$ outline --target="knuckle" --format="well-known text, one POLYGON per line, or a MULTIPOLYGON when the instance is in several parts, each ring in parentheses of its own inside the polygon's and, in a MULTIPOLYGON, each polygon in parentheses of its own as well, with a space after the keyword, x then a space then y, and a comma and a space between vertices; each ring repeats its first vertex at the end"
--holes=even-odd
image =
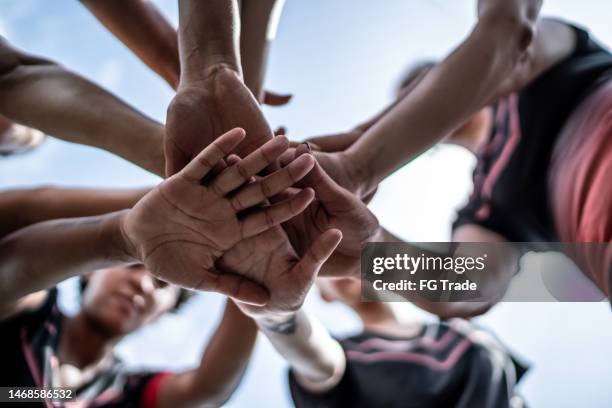
POLYGON ((273 188, 270 185, 266 180, 263 180, 260 184, 262 194, 266 197, 268 197, 268 198, 273 196, 274 192, 273 188))
POLYGON ((241 178, 246 181, 247 181, 250 179, 250 175, 248 171, 242 163, 237 163, 235 166, 236 170, 241 178))

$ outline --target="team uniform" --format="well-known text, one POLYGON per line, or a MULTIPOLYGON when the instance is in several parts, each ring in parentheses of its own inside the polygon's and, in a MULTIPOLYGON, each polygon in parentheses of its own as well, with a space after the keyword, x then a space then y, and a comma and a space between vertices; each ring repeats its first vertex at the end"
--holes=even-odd
MULTIPOLYGON (((574 51, 566 58, 542 74, 524 89, 499 101, 493 106, 494 124, 488 141, 478 153, 478 162, 473 174, 474 189, 467 205, 459 212, 454 228, 467 224, 476 224, 498 233, 511 242, 548 243, 553 242, 594 242, 607 244, 607 250, 589 254, 571 254, 578 265, 606 294, 610 295, 609 281, 612 270, 612 152, 612 54, 591 39, 587 32, 577 27, 569 26, 575 31, 576 43, 574 51)), ((535 249, 550 249, 545 243, 535 249)))
POLYGON ((522 407, 522 399, 514 393, 515 385, 527 369, 513 359, 494 337, 463 320, 456 319, 447 322, 424 325, 420 333, 413 337, 400 338, 367 332, 340 341, 346 356, 346 370, 340 382, 331 390, 321 393, 310 392, 299 384, 291 371, 289 375, 291 395, 297 408, 308 407, 326 408, 337 407, 367 408, 374 407, 399 407, 406 408, 429 407, 485 408, 522 407))
MULTIPOLYGON (((61 340, 63 315, 57 307, 57 288, 51 289, 43 305, 35 311, 25 312, 0 322, 0 347, 3 351, 3 365, 0 371, 0 384, 5 387, 59 387, 58 374, 59 366, 56 354, 61 340)), ((157 392, 162 381, 169 373, 129 373, 119 359, 113 358, 104 370, 76 389, 77 401, 70 402, 70 407, 152 407, 156 405, 157 392)), ((59 407, 62 403, 47 401, 39 405, 45 407, 59 407)))

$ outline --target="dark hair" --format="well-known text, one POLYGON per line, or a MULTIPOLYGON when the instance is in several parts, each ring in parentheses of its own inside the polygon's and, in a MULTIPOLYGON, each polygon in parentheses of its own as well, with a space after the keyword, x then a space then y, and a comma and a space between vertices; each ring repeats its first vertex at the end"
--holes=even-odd
MULTIPOLYGON (((179 309, 195 294, 191 291, 183 288, 179 288, 179 294, 173 307, 168 311, 175 314, 179 309)), ((81 297, 88 284, 88 278, 84 275, 80 275, 79 280, 79 293, 81 297)))

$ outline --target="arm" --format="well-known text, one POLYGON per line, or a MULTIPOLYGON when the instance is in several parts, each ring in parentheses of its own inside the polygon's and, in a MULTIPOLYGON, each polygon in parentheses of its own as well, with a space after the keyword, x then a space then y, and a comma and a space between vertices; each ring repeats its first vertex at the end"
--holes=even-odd
POLYGON ((260 330, 289 364, 295 375, 297 381, 305 388, 313 392, 325 392, 338 384, 344 375, 346 360, 344 352, 339 343, 331 337, 326 328, 317 320, 303 311, 303 309, 286 316, 261 318, 256 321, 260 330))
POLYGON ((536 1, 524 11, 518 1, 505 2, 491 2, 495 7, 483 10, 478 23, 466 41, 442 62, 434 67, 416 87, 382 119, 372 127, 353 145, 346 152, 346 160, 356 163, 370 162, 368 169, 364 169, 357 175, 367 190, 411 159, 442 139, 476 112, 499 97, 522 87, 540 73, 570 53, 574 44, 568 28, 549 20, 541 21, 537 27, 536 41, 531 42, 535 27, 535 15, 540 4, 536 1), (514 6, 514 11, 505 8, 514 6))
POLYGON ((243 157, 274 137, 256 99, 243 82, 238 46, 240 31, 240 25, 237 2, 233 0, 213 0, 204 2, 197 0, 180 0, 179 5, 179 47, 181 63, 181 77, 179 89, 168 110, 164 149, 166 160, 166 175, 172 175, 179 171, 203 148, 211 143, 218 135, 235 127, 241 127, 246 130, 248 137, 238 150, 238 155, 243 157))
POLYGON ((228 299, 222 319, 205 350, 198 368, 190 371, 169 377, 161 384, 158 400, 158 408, 166 408, 200 406, 220 406, 227 402, 238 386, 248 365, 255 343, 257 335, 257 328, 251 319, 242 314, 232 301, 228 299))
POLYGON ((70 188, 58 188, 49 187, 43 188, 13 190, 0 192, 0 212, 3 216, 0 226, 0 237, 4 237, 10 233, 35 223, 54 219, 83 217, 108 213, 130 208, 151 189, 150 188, 127 190, 102 190, 70 188))
POLYGON ((50 287, 63 280, 89 270, 101 269, 130 259, 127 255, 128 249, 122 237, 119 226, 123 211, 105 215, 74 219, 67 219, 48 221, 32 225, 7 236, 0 240, 0 314, 12 313, 18 300, 27 295, 50 287))
POLYGON ((0 113, 15 121, 40 130, 67 141, 94 146, 109 151, 159 175, 163 175, 164 163, 162 147, 164 128, 159 124, 138 112, 98 86, 52 62, 28 55, 12 47, 3 40, 0 44, 0 113))
POLYGON ((147 0, 80 0, 96 17, 105 26, 131 50, 148 66, 159 75, 175 90, 178 86, 180 72, 177 35, 176 31, 160 13, 153 3, 147 0))
POLYGON ((181 82, 191 83, 200 79, 207 74, 209 69, 218 65, 225 66, 242 76, 239 48, 240 32, 240 18, 237 0, 211 0, 204 2, 197 0, 179 0, 179 42, 181 74, 181 82))
POLYGON ((283 97, 263 92, 263 85, 271 43, 274 40, 285 0, 242 0, 240 16, 242 21, 240 44, 240 50, 245 83, 258 100, 273 104, 277 104, 288 101, 288 97, 283 97))

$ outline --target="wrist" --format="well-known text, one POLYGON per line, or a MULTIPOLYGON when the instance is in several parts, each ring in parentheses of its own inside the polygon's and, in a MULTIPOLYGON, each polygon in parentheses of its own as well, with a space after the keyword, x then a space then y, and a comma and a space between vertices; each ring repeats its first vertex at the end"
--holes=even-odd
POLYGON ((242 82, 243 78, 242 70, 237 58, 222 54, 212 54, 204 57, 192 57, 191 60, 181 67, 181 71, 179 87, 189 85, 195 82, 204 81, 222 71, 231 71, 237 75, 242 82))
POLYGON ((297 319, 297 312, 289 312, 285 313, 272 313, 263 315, 258 317, 254 317, 254 320, 259 328, 265 331, 281 333, 288 333, 294 331, 296 319, 297 319))
POLYGON ((124 231, 125 219, 130 210, 123 210, 106 215, 102 227, 102 241, 108 249, 106 256, 108 260, 128 263, 138 261, 135 247, 124 231))
POLYGON ((368 164, 370 160, 362 156, 360 151, 351 147, 348 149, 339 153, 341 161, 344 163, 350 178, 355 184, 355 189, 354 194, 361 198, 365 197, 370 193, 376 189, 377 184, 374 179, 371 168, 368 164), (355 165, 358 163, 366 164, 364 165, 355 165))

